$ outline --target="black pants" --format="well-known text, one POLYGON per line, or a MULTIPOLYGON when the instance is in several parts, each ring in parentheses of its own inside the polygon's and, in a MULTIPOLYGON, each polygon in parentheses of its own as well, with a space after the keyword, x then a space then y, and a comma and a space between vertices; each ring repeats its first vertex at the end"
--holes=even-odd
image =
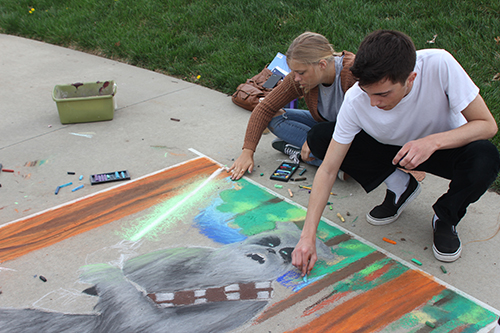
MULTIPOLYGON (((500 169, 500 156, 496 147, 487 140, 478 140, 459 148, 438 150, 426 161, 414 170, 424 171, 446 179, 451 180, 448 191, 437 200, 433 207, 434 211, 441 220, 456 226, 465 214, 468 206, 478 200, 487 190, 497 176, 500 169)), ((361 130, 355 138, 341 166, 342 170, 353 178, 368 192, 379 186, 398 167, 392 164, 393 159, 402 146, 382 144, 361 130)), ((309 131, 307 141, 313 155, 323 160, 333 135, 335 122, 324 122, 316 125, 309 131)))

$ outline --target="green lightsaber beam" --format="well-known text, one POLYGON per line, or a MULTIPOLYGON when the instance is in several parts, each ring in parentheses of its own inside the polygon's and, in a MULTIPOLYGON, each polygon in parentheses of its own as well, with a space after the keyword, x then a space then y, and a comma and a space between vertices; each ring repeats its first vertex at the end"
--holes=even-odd
POLYGON ((139 232, 134 235, 130 240, 134 242, 140 239, 158 225, 177 209, 209 183, 212 180, 220 174, 225 168, 221 167, 213 173, 202 183, 195 189, 171 208, 156 219, 154 220, 148 225, 139 232))

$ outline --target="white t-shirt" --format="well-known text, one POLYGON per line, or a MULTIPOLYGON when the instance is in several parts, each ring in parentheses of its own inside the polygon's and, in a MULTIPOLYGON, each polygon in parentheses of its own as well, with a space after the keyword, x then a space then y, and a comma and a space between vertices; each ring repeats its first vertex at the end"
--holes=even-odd
POLYGON ((478 88, 458 62, 446 50, 432 49, 417 50, 417 58, 414 70, 417 74, 411 91, 392 109, 387 111, 371 106, 369 96, 361 90, 357 83, 347 91, 339 113, 333 137, 338 142, 342 144, 349 144, 354 138, 356 134, 363 130, 378 141, 382 143, 402 146, 409 141, 456 128, 467 122, 461 112, 475 99, 479 92, 478 88))

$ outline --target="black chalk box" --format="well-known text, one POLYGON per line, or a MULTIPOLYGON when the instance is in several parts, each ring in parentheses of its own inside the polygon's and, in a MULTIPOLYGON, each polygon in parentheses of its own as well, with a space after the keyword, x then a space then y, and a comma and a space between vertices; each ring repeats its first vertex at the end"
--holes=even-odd
POLYGON ((286 162, 284 162, 280 164, 280 165, 273 173, 270 177, 270 179, 275 180, 287 182, 298 168, 299 168, 299 164, 292 163, 286 162))
POLYGON ((126 180, 130 180, 131 179, 128 171, 126 170, 122 170, 124 171, 118 171, 106 173, 99 174, 95 174, 90 176, 90 181, 91 185, 99 184, 118 181, 126 180))

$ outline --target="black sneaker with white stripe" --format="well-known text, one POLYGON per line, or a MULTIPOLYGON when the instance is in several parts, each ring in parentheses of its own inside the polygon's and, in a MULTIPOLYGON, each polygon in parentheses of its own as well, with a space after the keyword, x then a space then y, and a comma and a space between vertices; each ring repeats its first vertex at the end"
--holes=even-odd
POLYGON ((419 182, 409 173, 410 179, 407 189, 400 197, 397 203, 395 202, 396 194, 388 189, 387 189, 385 198, 382 204, 377 206, 370 211, 366 216, 368 222, 373 225, 385 225, 394 222, 399 216, 407 205, 417 197, 421 190, 419 182))
POLYGON ((454 225, 450 225, 438 219, 436 221, 434 218, 432 223, 433 229, 433 252, 435 257, 440 261, 447 262, 451 262, 455 261, 460 257, 462 248, 460 238, 459 240, 458 234, 454 225))
POLYGON ((284 141, 280 139, 275 139, 272 143, 272 147, 277 150, 289 156, 290 160, 297 164, 301 161, 300 160, 301 148, 287 143, 284 141))

